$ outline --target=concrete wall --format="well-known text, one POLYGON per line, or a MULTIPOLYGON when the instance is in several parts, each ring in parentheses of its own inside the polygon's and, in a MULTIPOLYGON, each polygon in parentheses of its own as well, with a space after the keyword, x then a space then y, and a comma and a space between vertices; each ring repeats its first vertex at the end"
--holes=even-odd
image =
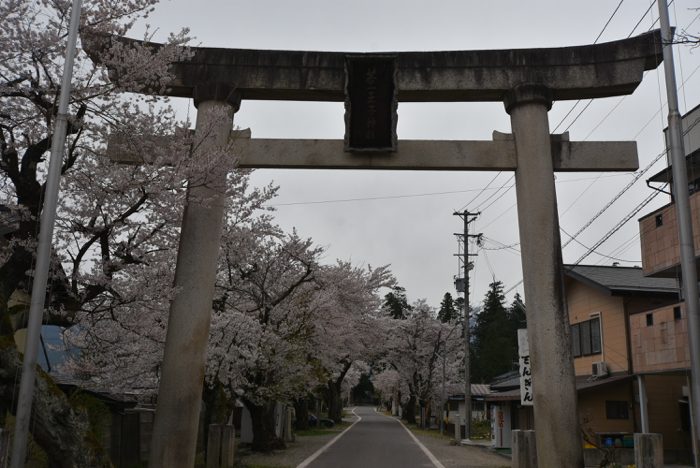
POLYGON ((687 332, 687 317, 684 305, 680 303, 655 309, 648 312, 630 315, 629 319, 630 325, 631 345, 633 368, 636 373, 640 373, 689 368, 690 361, 687 332), (681 306, 681 319, 675 320, 673 310, 675 306, 681 306), (653 325, 647 326, 647 317, 649 313, 653 318, 653 325))
MULTIPOLYGON (((679 264, 679 241, 678 236, 675 203, 661 208, 647 215, 639 220, 640 235, 643 269, 644 275, 656 274, 679 264), (657 216, 661 217, 661 225, 657 227, 657 216)), ((700 191, 690 195, 691 216, 693 221, 694 244, 696 256, 700 254, 700 191)))
POLYGON ((611 372, 628 371, 628 358, 626 338, 624 306, 622 298, 608 295, 601 291, 571 279, 567 277, 566 284, 566 291, 569 319, 572 324, 582 322, 593 318, 592 314, 599 313, 601 318, 602 334, 601 353, 574 359, 574 363, 576 375, 591 375, 593 362, 604 361, 608 364, 608 368, 611 372))

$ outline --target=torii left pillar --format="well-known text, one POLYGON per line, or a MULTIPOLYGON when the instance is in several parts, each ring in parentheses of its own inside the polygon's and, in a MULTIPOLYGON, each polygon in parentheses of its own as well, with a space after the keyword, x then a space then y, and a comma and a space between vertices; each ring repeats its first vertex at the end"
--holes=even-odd
POLYGON ((240 96, 232 86, 218 84, 197 85, 193 97, 198 110, 194 140, 193 163, 203 168, 188 180, 187 197, 183 216, 175 277, 176 294, 171 304, 167 332, 150 453, 149 467, 156 468, 193 467, 195 461, 198 424, 200 413, 210 321, 219 247, 225 213, 227 165, 214 162, 224 154, 233 125, 233 116, 240 106, 240 96))

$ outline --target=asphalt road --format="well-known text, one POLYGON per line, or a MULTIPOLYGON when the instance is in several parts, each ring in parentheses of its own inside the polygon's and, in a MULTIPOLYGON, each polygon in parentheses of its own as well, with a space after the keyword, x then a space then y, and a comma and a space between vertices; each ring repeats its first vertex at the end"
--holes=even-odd
POLYGON ((407 431, 399 422, 392 418, 376 413, 373 408, 359 407, 354 411, 362 419, 347 430, 343 435, 307 464, 303 463, 298 467, 309 468, 438 468, 442 467, 433 463, 407 431))

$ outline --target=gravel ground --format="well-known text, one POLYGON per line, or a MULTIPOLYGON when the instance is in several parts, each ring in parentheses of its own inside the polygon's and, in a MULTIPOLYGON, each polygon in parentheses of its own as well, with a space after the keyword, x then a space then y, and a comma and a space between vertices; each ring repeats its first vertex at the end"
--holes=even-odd
POLYGON ((348 427, 354 420, 352 414, 349 418, 345 419, 343 425, 330 429, 322 431, 322 434, 306 435, 296 435, 295 442, 287 443, 287 450, 276 451, 269 454, 261 454, 253 453, 246 449, 240 449, 236 447, 235 457, 236 463, 236 468, 294 468, 303 461, 348 427))
POLYGON ((428 431, 411 428, 413 433, 446 468, 506 468, 510 467, 510 458, 495 453, 483 446, 465 446, 455 445, 454 440, 446 436, 442 436, 436 431, 428 431))

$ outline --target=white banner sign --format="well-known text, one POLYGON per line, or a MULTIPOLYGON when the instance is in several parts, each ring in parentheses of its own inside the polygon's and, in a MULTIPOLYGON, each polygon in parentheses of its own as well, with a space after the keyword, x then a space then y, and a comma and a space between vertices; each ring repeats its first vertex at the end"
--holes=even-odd
POLYGON ((520 383, 521 405, 526 406, 533 406, 533 401, 532 384, 531 365, 527 333, 527 329, 518 329, 518 336, 519 367, 520 383))

